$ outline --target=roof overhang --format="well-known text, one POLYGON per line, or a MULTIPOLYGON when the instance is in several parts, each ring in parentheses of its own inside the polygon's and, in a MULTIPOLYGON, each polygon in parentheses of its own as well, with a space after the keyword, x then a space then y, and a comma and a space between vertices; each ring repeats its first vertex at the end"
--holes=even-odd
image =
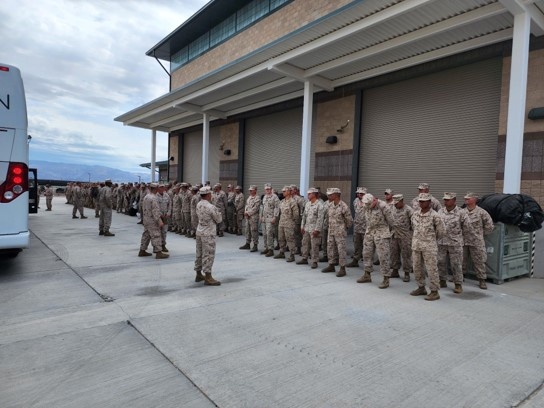
POLYGON ((511 39, 513 34, 513 15, 523 12, 530 12, 533 35, 544 35, 544 0, 458 0, 454 1, 422 0, 388 1, 386 7, 383 0, 354 1, 354 2, 246 56, 116 118, 125 125, 170 132, 201 124, 203 113, 208 113, 212 118, 224 118, 303 96, 305 81, 312 82, 316 91, 329 91, 341 86, 511 39))

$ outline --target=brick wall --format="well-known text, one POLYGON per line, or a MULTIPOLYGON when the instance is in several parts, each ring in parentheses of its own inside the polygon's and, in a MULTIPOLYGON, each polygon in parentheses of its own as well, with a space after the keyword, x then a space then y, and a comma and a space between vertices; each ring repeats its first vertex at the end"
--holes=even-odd
POLYGON ((204 54, 172 73, 171 82, 173 90, 203 75, 219 68, 279 38, 288 34, 329 13, 349 3, 353 0, 297 0, 289 4, 220 45, 204 54))

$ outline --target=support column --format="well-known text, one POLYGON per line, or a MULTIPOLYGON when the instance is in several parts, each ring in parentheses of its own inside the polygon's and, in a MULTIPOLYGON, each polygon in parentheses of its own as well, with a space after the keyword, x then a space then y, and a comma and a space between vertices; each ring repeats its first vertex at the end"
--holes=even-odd
POLYGON ((530 15, 526 12, 514 15, 514 26, 512 50, 507 123, 504 180, 503 193, 515 194, 520 193, 524 130, 528 65, 530 33, 530 15))
POLYGON ((151 166, 150 164, 151 172, 151 182, 155 182, 156 180, 155 174, 156 172, 156 131, 154 128, 152 131, 152 137, 151 158, 151 166))
POLYGON ((209 125, 210 119, 209 114, 203 112, 203 134, 202 157, 202 182, 204 185, 208 178, 208 172, 209 150, 209 125))
POLYGON ((305 81, 304 86, 304 101, 303 110, 302 133, 301 160, 300 175, 300 191, 302 196, 305 196, 310 184, 311 147, 312 141, 312 129, 313 107, 313 84, 309 81, 305 81))

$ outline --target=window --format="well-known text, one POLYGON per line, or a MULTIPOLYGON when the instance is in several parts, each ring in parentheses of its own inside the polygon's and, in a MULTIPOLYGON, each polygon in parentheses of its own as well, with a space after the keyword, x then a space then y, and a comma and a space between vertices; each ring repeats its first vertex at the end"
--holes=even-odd
POLYGON ((271 11, 284 4, 288 2, 290 0, 270 0, 270 11, 271 11))
POLYGON ((188 59, 192 59, 198 56, 204 52, 208 49, 209 49, 209 32, 206 32, 206 33, 191 43, 189 44, 188 59))
POLYGON ((210 47, 211 47, 221 42, 236 33, 236 15, 234 14, 228 18, 215 27, 211 29, 210 34, 210 47))
POLYGON ((245 6, 237 12, 237 31, 249 25, 253 22, 257 20, 261 17, 265 15, 269 12, 269 0, 255 0, 245 6))
POLYGON ((188 62, 188 48, 187 46, 183 48, 183 49, 172 55, 171 60, 170 68, 171 72, 181 66, 188 62))

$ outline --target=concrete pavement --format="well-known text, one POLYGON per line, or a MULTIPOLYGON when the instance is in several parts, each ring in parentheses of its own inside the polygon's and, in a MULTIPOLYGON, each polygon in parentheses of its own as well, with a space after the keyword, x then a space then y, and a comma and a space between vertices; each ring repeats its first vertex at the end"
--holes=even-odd
POLYGON ((216 288, 194 283, 194 240, 169 234, 170 259, 137 258, 141 230, 136 218, 114 213, 111 238, 98 236, 98 221, 88 209, 86 220, 71 220, 71 206, 65 205, 63 198, 55 197, 53 211, 31 215, 32 247, 13 259, 0 259, 0 407, 210 407, 371 407, 544 407, 544 291, 544 280, 523 278, 481 291, 473 280, 466 280, 462 296, 443 289, 439 302, 428 302, 408 294, 417 285, 393 279, 390 289, 377 289, 381 279, 376 269, 371 285, 355 283, 363 269, 348 269, 348 276, 343 278, 237 249, 245 240, 228 234, 218 240, 214 276, 224 284, 216 288))

